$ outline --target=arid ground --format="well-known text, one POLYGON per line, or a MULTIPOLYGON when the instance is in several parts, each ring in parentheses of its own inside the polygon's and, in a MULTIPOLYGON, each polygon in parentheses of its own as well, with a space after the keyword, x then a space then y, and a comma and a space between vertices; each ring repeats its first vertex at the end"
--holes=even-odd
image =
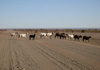
MULTIPOLYGON (((60 39, 54 39, 56 38, 48 39, 49 38, 44 39, 40 39, 39 36, 40 35, 37 35, 35 40, 29 40, 28 37, 26 39, 11 37, 10 34, 12 32, 17 32, 12 30, 8 30, 6 31, 0 31, 0 70, 100 70, 100 33, 82 33, 82 35, 91 35, 92 37, 89 43, 87 42, 83 43, 82 41, 78 42, 79 41, 69 41, 67 38, 66 40, 60 39)), ((79 34, 81 33, 77 33, 75 34, 79 34)), ((28 33, 31 34, 33 33, 28 33)))

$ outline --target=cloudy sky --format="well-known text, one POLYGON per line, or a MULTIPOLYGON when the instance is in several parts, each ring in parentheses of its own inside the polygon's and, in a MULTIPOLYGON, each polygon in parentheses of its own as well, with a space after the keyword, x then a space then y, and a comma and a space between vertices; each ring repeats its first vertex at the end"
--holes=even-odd
POLYGON ((0 0, 0 28, 100 28, 100 0, 0 0))

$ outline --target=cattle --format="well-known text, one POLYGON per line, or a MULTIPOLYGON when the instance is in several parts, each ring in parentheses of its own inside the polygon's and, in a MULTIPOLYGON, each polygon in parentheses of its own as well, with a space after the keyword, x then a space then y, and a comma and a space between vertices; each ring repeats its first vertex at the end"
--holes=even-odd
POLYGON ((55 36, 55 38, 61 38, 59 39, 64 38, 66 39, 66 34, 64 33, 56 33, 55 36))
POLYGON ((34 39, 35 39, 36 35, 36 34, 32 35, 29 35, 29 40, 34 39))
POLYGON ((82 36, 80 35, 74 35, 74 40, 78 39, 79 42, 80 38, 82 38, 82 36))
POLYGON ((83 36, 83 43, 84 41, 84 40, 88 40, 89 43, 89 39, 92 37, 90 36, 83 36))

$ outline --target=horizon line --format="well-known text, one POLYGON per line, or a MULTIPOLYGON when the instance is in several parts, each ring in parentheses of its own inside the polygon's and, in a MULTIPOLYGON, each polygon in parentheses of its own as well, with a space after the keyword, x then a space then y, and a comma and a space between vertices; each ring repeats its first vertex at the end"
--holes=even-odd
POLYGON ((1 29, 100 29, 100 28, 0 28, 1 29))

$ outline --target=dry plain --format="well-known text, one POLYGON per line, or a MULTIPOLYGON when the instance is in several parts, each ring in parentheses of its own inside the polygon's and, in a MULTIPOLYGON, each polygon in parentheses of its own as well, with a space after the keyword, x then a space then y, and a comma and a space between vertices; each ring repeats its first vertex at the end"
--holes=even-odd
MULTIPOLYGON (((82 35, 92 35, 92 38, 89 43, 85 42, 86 43, 75 41, 70 41, 66 39, 67 40, 59 39, 53 39, 55 38, 49 39, 40 39, 38 35, 37 36, 35 40, 29 40, 28 37, 25 39, 18 38, 12 37, 10 37, 10 32, 16 32, 12 30, 9 30, 5 31, 0 31, 0 70, 100 70, 100 33, 93 33, 87 34, 89 33, 85 33, 82 35)), ((28 33, 31 34, 33 33, 28 33)))

